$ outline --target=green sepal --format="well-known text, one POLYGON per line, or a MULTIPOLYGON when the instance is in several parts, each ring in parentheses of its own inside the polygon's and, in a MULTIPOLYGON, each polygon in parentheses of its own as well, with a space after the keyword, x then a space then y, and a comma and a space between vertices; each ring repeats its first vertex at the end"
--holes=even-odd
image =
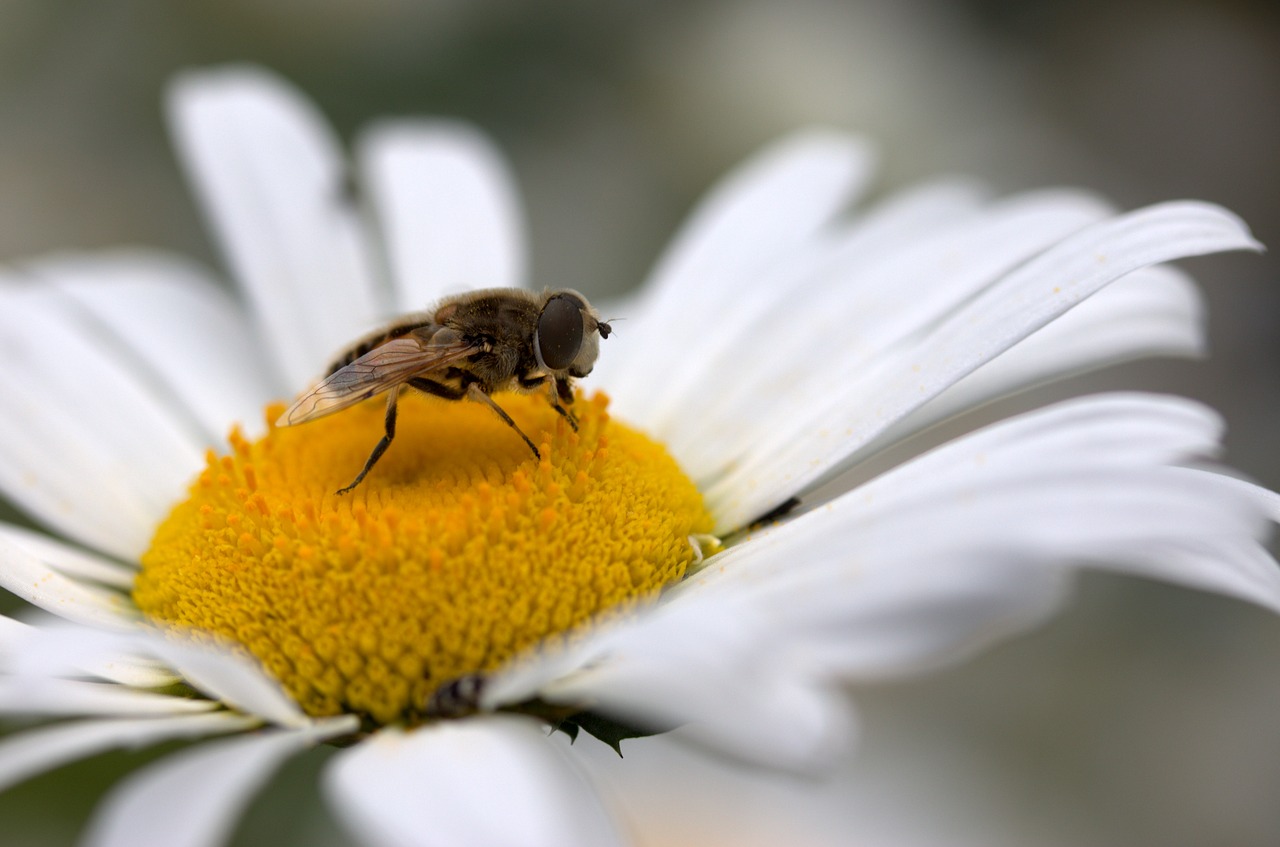
POLYGON ((609 746, 622 757, 621 742, 626 739, 648 737, 671 731, 675 726, 641 726, 627 723, 601 715, 593 711, 549 704, 540 700, 531 700, 503 710, 538 717, 546 721, 554 731, 564 732, 572 743, 576 741, 580 732, 584 732, 609 746))
POLYGON ((576 740, 579 730, 583 731, 611 747, 622 758, 621 742, 627 739, 648 737, 664 733, 673 728, 643 728, 623 723, 588 710, 576 713, 562 720, 554 729, 566 733, 572 741, 576 740))

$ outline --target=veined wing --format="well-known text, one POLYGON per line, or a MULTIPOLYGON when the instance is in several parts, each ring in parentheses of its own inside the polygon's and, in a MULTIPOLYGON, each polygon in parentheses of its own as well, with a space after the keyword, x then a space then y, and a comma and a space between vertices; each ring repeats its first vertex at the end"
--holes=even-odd
POLYGON ((382 392, 398 386, 416 375, 440 369, 465 358, 481 349, 464 341, 459 334, 451 330, 438 330, 428 337, 412 334, 387 341, 333 373, 301 396, 277 421, 277 426, 295 425, 340 411, 382 392))

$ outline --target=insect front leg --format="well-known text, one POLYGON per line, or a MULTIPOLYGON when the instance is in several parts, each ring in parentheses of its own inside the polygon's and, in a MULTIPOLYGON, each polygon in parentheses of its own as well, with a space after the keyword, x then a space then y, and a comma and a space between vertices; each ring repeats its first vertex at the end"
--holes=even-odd
POLYGON ((548 391, 549 401, 553 409, 567 420, 573 430, 577 432, 579 428, 577 418, 567 406, 571 405, 574 401, 574 397, 571 384, 568 379, 562 377, 556 379, 548 391))
POLYGON ((471 384, 466 390, 467 396, 471 399, 489 406, 497 414, 514 430, 520 435, 531 450, 536 458, 541 459, 540 452, 533 442, 520 428, 505 410, 500 407, 489 395, 485 393, 475 384, 471 384))
POLYGON ((399 386, 395 386, 388 393, 388 398, 384 422, 384 435, 373 450, 363 468, 352 483, 336 492, 339 495, 347 493, 359 485, 387 449, 394 438, 397 414, 397 403, 399 392, 399 386))

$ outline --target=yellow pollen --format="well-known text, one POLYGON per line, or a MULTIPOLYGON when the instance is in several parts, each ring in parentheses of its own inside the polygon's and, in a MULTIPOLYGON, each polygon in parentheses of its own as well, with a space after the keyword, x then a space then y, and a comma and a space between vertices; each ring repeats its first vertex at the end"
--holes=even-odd
MULTIPOLYGON (((377 400, 298 427, 275 428, 253 443, 234 430, 230 455, 208 454, 207 467, 155 534, 133 592, 140 610, 159 623, 230 639, 254 654, 308 713, 317 716, 352 713, 378 724, 418 720, 434 690, 462 676, 494 670, 524 649, 585 622, 652 599, 663 586, 681 578, 695 555, 688 536, 712 530, 700 494, 661 446, 608 416, 603 394, 575 404, 581 430, 575 434, 541 396, 501 395, 498 400, 543 453, 537 461, 519 435, 480 404, 443 401, 412 394, 401 397, 396 440, 362 484, 346 495, 334 492, 351 481, 382 434, 383 403, 377 400)), ((283 411, 276 406, 265 413, 271 422, 283 411)))

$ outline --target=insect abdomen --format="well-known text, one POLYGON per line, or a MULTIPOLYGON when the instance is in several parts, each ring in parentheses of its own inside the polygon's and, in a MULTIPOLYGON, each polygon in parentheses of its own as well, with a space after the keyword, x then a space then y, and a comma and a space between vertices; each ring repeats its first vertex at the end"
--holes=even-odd
POLYGON ((421 328, 432 326, 434 322, 427 320, 420 313, 410 318, 388 327, 383 328, 357 341, 330 364, 323 376, 330 376, 381 345, 421 328))

